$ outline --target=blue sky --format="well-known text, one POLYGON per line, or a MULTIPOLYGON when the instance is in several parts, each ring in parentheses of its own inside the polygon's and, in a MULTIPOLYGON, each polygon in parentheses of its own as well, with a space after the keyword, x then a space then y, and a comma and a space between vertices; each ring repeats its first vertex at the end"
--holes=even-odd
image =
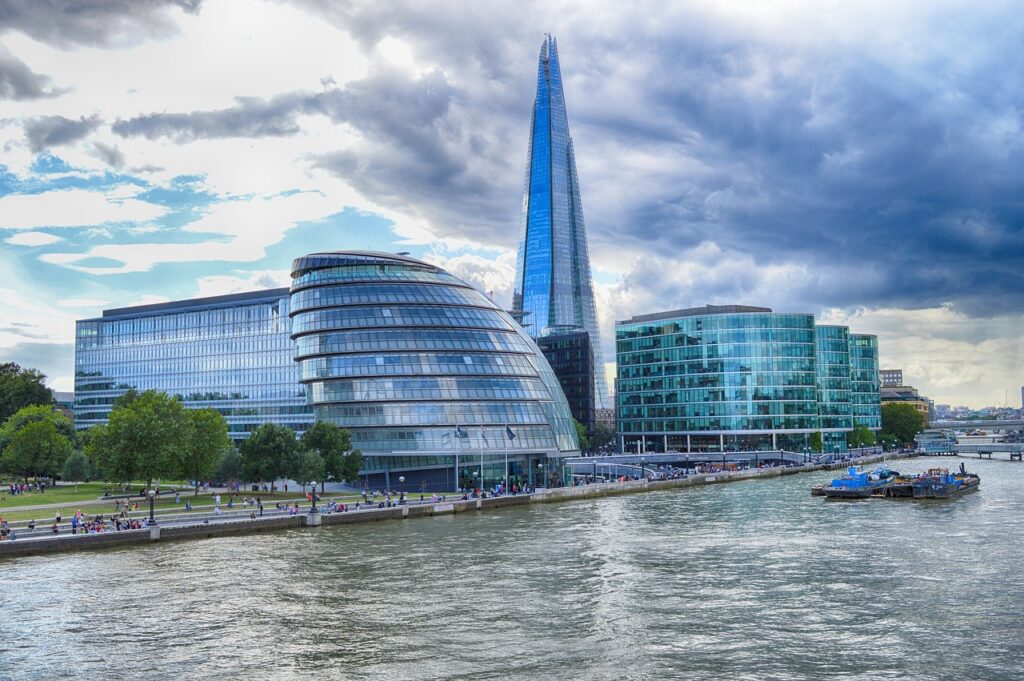
POLYGON ((538 48, 546 30, 557 35, 588 228, 602 332, 609 348, 614 320, 645 312, 713 303, 740 303, 816 313, 821 320, 879 334, 883 365, 904 368, 906 379, 939 402, 977 406, 1015 402, 1024 379, 1024 136, 1024 64, 1015 58, 1024 37, 1024 17, 1011 2, 886 2, 447 3, 188 0, 75 4, 52 0, 10 0, 0 18, 0 169, 0 358, 42 368, 59 390, 72 387, 74 319, 98 315, 104 308, 286 284, 290 259, 310 251, 356 248, 407 251, 450 269, 509 303, 538 48))

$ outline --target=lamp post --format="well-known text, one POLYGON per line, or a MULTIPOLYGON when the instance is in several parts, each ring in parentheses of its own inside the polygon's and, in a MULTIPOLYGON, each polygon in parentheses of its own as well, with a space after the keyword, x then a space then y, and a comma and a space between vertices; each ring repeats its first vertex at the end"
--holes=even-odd
POLYGON ((312 488, 311 497, 311 506, 310 513, 314 514, 319 512, 316 505, 317 496, 316 492, 317 482, 312 480, 311 484, 312 488))
POLYGON ((405 477, 403 476, 399 476, 400 490, 400 492, 404 492, 404 487, 405 477))
POLYGON ((546 480, 544 479, 543 472, 544 466, 543 462, 538 462, 538 476, 542 485, 540 485, 546 489, 546 480))
POLYGON ((642 478, 646 477, 645 467, 646 459, 645 457, 641 457, 640 460, 640 477, 642 478))
POLYGON ((155 501, 156 491, 151 488, 148 493, 150 507, 150 511, 148 523, 151 527, 157 524, 155 519, 154 508, 155 501))

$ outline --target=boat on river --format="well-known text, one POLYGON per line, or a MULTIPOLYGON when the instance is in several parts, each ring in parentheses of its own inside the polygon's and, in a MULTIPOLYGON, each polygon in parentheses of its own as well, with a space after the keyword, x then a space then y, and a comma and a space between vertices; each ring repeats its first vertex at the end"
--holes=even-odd
POLYGON ((961 471, 957 473, 950 473, 946 468, 934 468, 912 479, 911 483, 913 499, 936 499, 952 497, 977 490, 980 485, 980 479, 978 475, 964 471, 961 464, 961 471))
MULTIPOLYGON (((850 466, 847 471, 847 475, 832 480, 830 484, 821 487, 821 495, 828 498, 847 499, 861 499, 882 494, 885 487, 888 483, 900 475, 886 466, 882 466, 870 471, 865 471, 854 466, 850 466)), ((815 490, 811 489, 814 495, 815 490)))

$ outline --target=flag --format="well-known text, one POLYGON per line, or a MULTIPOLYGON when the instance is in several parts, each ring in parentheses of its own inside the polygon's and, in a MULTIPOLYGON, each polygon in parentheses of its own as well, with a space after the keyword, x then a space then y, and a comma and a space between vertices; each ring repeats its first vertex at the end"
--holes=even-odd
POLYGON ((489 444, 487 438, 485 429, 483 425, 481 425, 479 431, 480 429, 480 436, 482 441, 489 444))
POLYGON ((505 432, 509 440, 514 440, 516 436, 513 432, 507 424, 505 432))
POLYGON ((456 428, 456 438, 467 438, 468 434, 462 427, 457 425, 456 428))

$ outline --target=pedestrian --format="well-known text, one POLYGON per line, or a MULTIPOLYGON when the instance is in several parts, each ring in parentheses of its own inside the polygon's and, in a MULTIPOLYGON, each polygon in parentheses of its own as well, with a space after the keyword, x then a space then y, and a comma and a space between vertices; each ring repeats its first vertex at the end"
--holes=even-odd
POLYGON ((259 516, 262 517, 263 515, 263 505, 260 497, 256 497, 258 498, 256 500, 259 513, 259 516))

